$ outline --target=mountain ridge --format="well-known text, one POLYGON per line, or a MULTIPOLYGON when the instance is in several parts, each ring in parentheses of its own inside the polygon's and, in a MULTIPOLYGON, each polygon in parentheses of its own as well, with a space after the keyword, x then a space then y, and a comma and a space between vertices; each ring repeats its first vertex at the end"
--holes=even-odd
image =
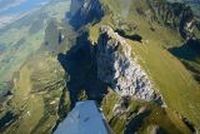
MULTIPOLYGON (((124 28, 128 27, 127 29, 121 29, 126 33, 122 35, 124 35, 126 34, 125 38, 129 36, 131 37, 132 36, 132 32, 135 34, 135 33, 141 37, 142 39, 140 42, 136 43, 134 39, 133 41, 130 37, 128 40, 129 40, 128 43, 134 45, 136 48, 133 49, 138 49, 142 43, 144 45, 148 45, 150 44, 148 40, 146 39, 149 35, 144 34, 144 33, 138 30, 144 28, 140 26, 134 21, 135 20, 130 20, 133 21, 133 25, 129 25, 133 30, 134 31, 129 32, 128 30, 129 26, 127 24, 126 20, 129 17, 137 18, 138 19, 137 21, 144 17, 141 13, 140 11, 129 9, 132 14, 138 14, 135 17, 128 14, 126 19, 126 16, 122 22, 121 23, 118 19, 120 16, 119 12, 120 8, 116 8, 115 6, 116 6, 112 0, 108 1, 101 1, 102 4, 103 2, 105 15, 103 18, 102 17, 100 22, 95 22, 88 26, 85 27, 87 28, 88 27, 89 31, 89 40, 94 43, 98 46, 98 38, 100 35, 100 30, 101 25, 108 25, 115 30, 116 28, 117 30, 118 26, 114 25, 117 23, 115 22, 119 23, 119 28, 121 24, 123 27, 124 28), (134 26, 135 22, 136 24, 136 26, 134 26), (124 27, 123 25, 124 23, 124 27)), ((145 27, 149 25, 151 26, 150 31, 156 33, 157 33, 158 28, 165 29, 164 27, 167 25, 162 25, 162 23, 154 21, 151 21, 149 22, 148 18, 145 18, 145 19, 148 23, 146 24, 145 22, 145 27)), ((172 33, 176 36, 173 37, 177 39, 180 41, 179 43, 183 41, 185 37, 179 33, 179 30, 175 30, 174 32, 173 28, 167 28, 170 30, 165 32, 165 34, 172 33)), ((166 104, 168 105, 169 103, 167 102, 172 101, 172 97, 171 100, 167 97, 165 95, 167 95, 168 96, 164 90, 170 90, 169 86, 168 89, 166 87, 162 86, 159 88, 158 88, 160 92, 164 94, 163 97, 164 95, 164 100, 167 100, 166 104)), ((191 86, 188 86, 184 89, 186 92, 187 88, 193 88, 193 86, 196 87, 192 90, 196 90, 199 86, 196 85, 198 85, 193 79, 192 82, 191 86)), ((143 6, 144 9, 148 10, 149 6, 147 3, 143 4, 144 0, 136 4, 136 7, 139 6, 139 3, 143 6)), ((179 63, 177 64, 180 64, 181 68, 183 68, 182 72, 185 76, 186 75, 191 78, 191 74, 188 73, 183 66, 179 63)), ((190 116, 191 117, 189 114, 190 112, 185 109, 183 110, 183 108, 179 107, 181 110, 180 111, 178 110, 177 112, 185 113, 186 112, 188 116, 190 116)), ((118 108, 121 109, 127 109, 124 107, 124 103, 126 104, 126 100, 125 103, 122 98, 122 104, 118 102, 120 107, 118 108)), ((182 120, 186 117, 181 115, 181 118, 180 118, 185 124, 187 127, 187 122, 186 124, 184 120, 182 120)), ((178 60, 176 59, 171 60, 173 61, 166 61, 171 63, 175 62, 178 62, 178 60)), ((181 80, 177 77, 182 77, 180 76, 176 76, 178 81, 179 81, 183 84, 182 80, 181 80)), ((161 42, 167 46, 167 43, 159 40, 156 42, 161 42)), ((176 90, 179 86, 184 86, 182 85, 178 85, 174 84, 176 90)), ((174 108, 167 108, 168 109, 177 109, 177 106, 176 108, 170 104, 170 107, 172 106, 174 108)), ((193 104, 198 105, 198 100, 193 100, 196 102, 193 104)), ((180 98, 182 102, 180 103, 184 102, 184 98, 180 97, 180 98)), ((197 131, 198 128, 194 129, 192 128, 191 132, 192 131, 197 131)), ((169 80, 170 79, 165 79, 168 81, 162 82, 167 84, 167 83, 169 80)), ((187 21, 183 22, 186 23, 183 25, 189 25, 187 24, 188 22, 187 21)), ((157 39, 153 37, 153 39, 151 39, 151 43, 152 41, 157 39)), ((192 36, 188 36, 188 38, 193 38, 193 34, 192 36)), ((121 0, 114 2, 116 3, 120 3, 120 1, 121 0)), ((169 52, 166 52, 166 55, 170 55, 169 52)), ((178 75, 176 73, 172 73, 170 74, 176 75, 178 75)), ((123 113, 126 111, 122 110, 122 114, 123 113)), ((197 121, 196 119, 192 117, 194 119, 191 120, 193 120, 192 123, 195 119, 197 121)), ((169 4, 164 2, 165 5, 169 4)), ((155 47, 156 50, 157 48, 157 46, 153 46, 155 47)), ((113 127, 118 124, 112 124, 114 125, 113 127)), ((149 74, 147 75, 153 75, 151 74, 147 73, 149 74)), ((155 82, 157 86, 157 84, 159 83, 155 82)), ((193 124, 189 121, 190 123, 188 124, 193 124)), ((198 123, 196 122, 195 124, 197 125, 198 123)), ((162 57, 162 55, 158 54, 159 55, 162 57)), ((177 27, 181 29, 179 26, 177 27)), ((186 33, 188 32, 186 29, 186 33)), ((191 92, 190 95, 192 96, 191 92)), ((133 2, 134 4, 136 3, 134 2, 133 2)), ((163 4, 162 1, 161 4, 163 4)), ((171 37, 171 35, 168 36, 171 37)), ((168 39, 167 37, 166 41, 168 39)), ((135 53, 138 54, 138 52, 135 53)), ((158 63, 156 64, 161 64, 159 63, 158 63)), ((177 92, 179 92, 178 89, 177 92)), ((197 94, 196 98, 198 96, 197 94)), ((198 111, 197 109, 196 113, 198 111)), ((171 77, 170 75, 168 76, 171 77)))
MULTIPOLYGON (((53 133, 68 116, 70 111, 74 108, 79 101, 92 100, 96 101, 97 107, 102 110, 106 120, 113 131, 118 134, 145 133, 198 133, 200 130, 200 118, 199 83, 194 78, 191 73, 184 65, 182 60, 175 54, 171 50, 176 48, 181 54, 180 48, 184 47, 184 51, 188 50, 184 43, 198 38, 198 27, 196 17, 190 16, 192 11, 186 6, 178 3, 172 5, 164 0, 158 0, 154 1, 150 0, 95 0, 95 3, 91 0, 72 0, 71 7, 64 7, 68 9, 66 14, 63 13, 63 19, 58 22, 53 18, 44 30, 44 41, 40 44, 40 48, 32 55, 28 57, 24 63, 13 77, 12 97, 1 107, 0 121, 10 116, 12 118, 0 125, 0 130, 4 130, 4 133, 53 133), (22 129, 30 125, 30 130, 22 129)), ((187 57, 187 52, 182 55, 187 57)), ((186 59, 188 63, 192 60, 186 59)), ((60 9, 58 5, 56 9, 60 9)))

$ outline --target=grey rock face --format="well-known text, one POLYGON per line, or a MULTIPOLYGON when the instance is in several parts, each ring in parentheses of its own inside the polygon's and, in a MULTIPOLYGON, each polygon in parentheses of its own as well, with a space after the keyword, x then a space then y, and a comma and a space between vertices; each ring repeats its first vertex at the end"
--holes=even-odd
POLYGON ((100 0, 71 0, 70 14, 71 18, 70 23, 76 28, 82 27, 81 26, 86 24, 95 20, 99 20, 103 15, 103 12, 102 7, 99 1, 100 0))
POLYGON ((101 80, 110 85, 119 95, 124 96, 133 96, 137 98, 138 99, 146 100, 148 101, 153 100, 156 96, 156 94, 153 88, 152 84, 150 80, 145 72, 136 61, 136 58, 132 58, 131 53, 132 53, 131 48, 131 46, 126 43, 125 39, 120 36, 116 33, 109 27, 105 26, 101 28, 102 33, 99 39, 97 47, 97 56, 96 54, 97 62, 97 77, 101 80))

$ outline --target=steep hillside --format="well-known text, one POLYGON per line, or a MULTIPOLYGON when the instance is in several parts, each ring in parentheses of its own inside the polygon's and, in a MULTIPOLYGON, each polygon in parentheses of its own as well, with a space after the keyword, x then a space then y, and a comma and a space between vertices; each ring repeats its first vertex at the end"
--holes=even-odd
MULTIPOLYGON (((100 77, 100 81, 102 80, 109 85, 107 86, 118 93, 122 93, 120 86, 126 89, 127 83, 123 85, 123 79, 115 81, 117 76, 127 79, 128 75, 123 75, 123 65, 126 69, 126 60, 121 60, 122 64, 118 64, 117 59, 119 58, 112 58, 118 56, 118 52, 114 51, 119 50, 123 52, 125 49, 118 47, 119 42, 115 41, 112 36, 108 36, 108 40, 105 36, 101 42, 101 30, 102 26, 109 26, 120 36, 125 40, 132 49, 132 55, 142 67, 142 68, 148 75, 154 86, 162 96, 167 108, 162 108, 153 103, 144 102, 134 97, 135 93, 133 91, 133 96, 129 94, 125 95, 128 100, 121 97, 114 93, 108 93, 104 98, 102 104, 105 114, 115 132, 124 133, 130 133, 131 128, 140 133, 144 133, 151 130, 159 130, 168 133, 187 133, 199 131, 200 115, 199 85, 192 75, 180 61, 168 51, 168 48, 178 47, 185 42, 192 40, 197 40, 199 37, 199 33, 198 20, 192 16, 193 13, 191 9, 185 5, 179 3, 171 4, 165 1, 157 0, 159 1, 143 0, 140 1, 132 0, 105 0, 99 1, 103 7, 104 15, 98 22, 91 21, 90 25, 81 28, 87 28, 89 36, 88 39, 94 47, 93 51, 98 53, 98 47, 103 41, 104 45, 108 42, 108 43, 97 58, 97 66, 98 64, 98 58, 103 57, 99 65, 104 71, 107 68, 113 68, 104 75, 108 77, 100 77), (110 60, 106 59, 106 53, 114 53, 110 56, 110 60), (142 107, 142 112, 137 113, 138 105, 142 107), (137 126, 135 129, 134 122, 138 122, 137 126), (158 113, 151 112, 158 109, 158 113), (165 121, 163 120, 163 116, 167 116, 165 121), (154 114, 159 114, 156 119, 154 114), (117 46, 108 46, 112 44, 117 46), (119 73, 113 73, 117 70, 119 73), (149 114, 147 110, 151 111, 149 114), (117 112, 112 112, 116 110, 117 112)), ((119 55, 120 58, 123 57, 119 55)))
POLYGON ((199 13, 200 9, 200 2, 197 0, 167 0, 170 2, 180 2, 190 6, 191 7, 193 11, 196 16, 200 17, 199 13))
MULTIPOLYGON (((13 98, 9 102, 8 107, 10 107, 9 110, 11 112, 15 115, 15 118, 11 118, 8 124, 2 124, 1 129, 5 129, 5 133, 42 133, 46 132, 50 133, 55 125, 59 117, 58 111, 60 106, 60 101, 62 97, 65 93, 65 79, 64 72, 54 56, 45 52, 44 54, 39 54, 31 58, 31 61, 29 61, 22 66, 18 73, 15 74, 14 78, 14 85, 13 98), (51 64, 51 67, 48 66, 51 64), (28 128, 30 129, 23 129, 28 128)), ((69 108, 69 103, 68 106, 69 108)))
MULTIPOLYGON (((21 20, 8 26, 9 28, 3 32, 1 38, 6 35, 10 35, 11 29, 24 28, 27 30, 40 30, 31 33, 23 32, 18 29, 19 32, 13 34, 20 34, 20 31, 25 41, 18 44, 22 47, 18 50, 14 49, 17 45, 8 46, 8 44, 4 45, 8 47, 2 56, 2 58, 10 58, 3 55, 6 53, 15 56, 13 60, 6 64, 2 64, 1 68, 5 68, 10 65, 14 69, 8 68, 4 71, 6 79, 2 75, 1 80, 8 80, 12 81, 6 85, 2 85, 3 89, 1 91, 8 90, 3 94, 1 94, 0 111, 0 131, 7 134, 14 133, 20 134, 23 133, 51 133, 57 125, 66 115, 69 112, 71 103, 69 93, 67 90, 66 83, 69 77, 57 59, 59 53, 69 50, 73 45, 76 34, 68 23, 65 22, 64 18, 69 6, 69 1, 56 0, 40 10, 32 13, 31 15, 25 17, 21 20), (31 16, 33 22, 34 18, 39 20, 32 28, 31 16), (38 18, 38 15, 42 15, 44 11, 50 16, 45 16, 38 18), (29 39, 35 38, 36 34, 39 37, 37 42, 29 39), (38 29, 39 24, 43 21, 44 25, 38 29), (13 53, 8 50, 12 49, 13 53), (30 48, 27 51, 26 47, 30 48), (17 59, 19 55, 21 58, 17 59), (57 10, 59 6, 60 10, 57 10), (33 47, 37 47, 34 50, 33 47), (27 23, 27 26, 24 24, 27 23)), ((12 39, 11 37, 3 39, 9 41, 16 41, 18 37, 12 39)))
MULTIPOLYGON (((0 49, 1 47, 0 54, 0 65, 1 63, 0 72, 0 85, 5 85, 9 86, 7 81, 10 81, 14 72, 18 70, 22 64, 26 61, 27 57, 38 50, 41 46, 41 45, 44 41, 45 30, 49 22, 53 19, 54 21, 61 22, 64 17, 65 12, 69 9, 69 1, 60 0, 56 0, 51 2, 47 5, 28 14, 22 18, 0 30, 0 49)), ((5 88, 1 86, 0 87, 0 96, 2 96, 2 92, 4 92, 5 88)))

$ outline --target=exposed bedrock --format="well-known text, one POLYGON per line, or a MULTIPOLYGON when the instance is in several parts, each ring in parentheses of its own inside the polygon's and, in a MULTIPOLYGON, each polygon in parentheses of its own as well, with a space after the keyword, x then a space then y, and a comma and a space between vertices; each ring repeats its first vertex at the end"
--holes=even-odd
POLYGON ((149 101, 159 99, 157 98, 162 99, 156 93, 153 87, 153 85, 145 72, 136 61, 136 58, 133 58, 132 53, 131 46, 127 44, 127 43, 124 38, 120 36, 116 33, 113 30, 113 29, 107 26, 103 26, 101 29, 102 34, 100 36, 98 41, 96 57, 97 61, 97 77, 101 80, 108 84, 112 88, 121 96, 133 96, 137 99, 139 99, 149 101))

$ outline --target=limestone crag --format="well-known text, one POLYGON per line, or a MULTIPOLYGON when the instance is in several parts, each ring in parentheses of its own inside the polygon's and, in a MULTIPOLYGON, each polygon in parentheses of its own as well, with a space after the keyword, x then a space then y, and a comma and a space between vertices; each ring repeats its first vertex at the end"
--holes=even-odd
POLYGON ((97 52, 96 56, 97 60, 97 77, 101 80, 108 84, 112 88, 120 95, 123 96, 133 96, 137 98, 138 99, 140 99, 148 101, 155 99, 157 96, 153 88, 153 86, 150 80, 145 72, 136 61, 136 58, 132 58, 132 53, 131 46, 127 44, 126 40, 113 31, 113 29, 107 26, 103 26, 101 29, 102 34, 100 35, 97 47, 97 52))

